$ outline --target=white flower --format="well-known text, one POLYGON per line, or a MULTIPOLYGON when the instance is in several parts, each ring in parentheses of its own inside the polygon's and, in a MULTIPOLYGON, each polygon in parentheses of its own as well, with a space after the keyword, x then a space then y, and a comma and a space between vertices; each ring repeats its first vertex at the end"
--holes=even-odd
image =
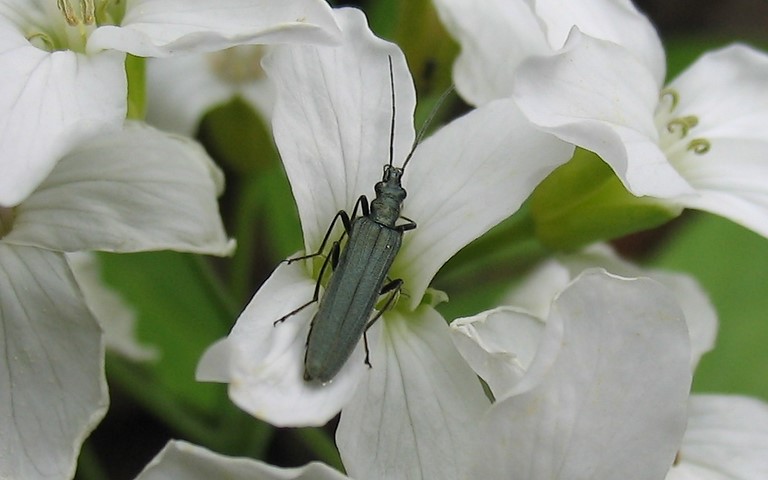
POLYGON ((457 90, 472 105, 481 105, 495 99, 512 96, 515 76, 522 62, 534 57, 551 55, 562 48, 573 25, 590 36, 621 44, 639 58, 651 55, 645 61, 660 78, 664 78, 664 60, 652 55, 661 45, 655 30, 629 0, 584 0, 577 3, 560 0, 489 0, 481 2, 470 0, 433 0, 442 21, 461 46, 461 52, 454 65, 453 75, 457 90))
POLYGON ((496 400, 482 420, 482 440, 476 449, 476 463, 472 478, 508 478, 508 472, 515 472, 515 479, 660 479, 666 473, 675 458, 686 424, 686 406, 691 378, 688 337, 683 314, 673 297, 659 283, 646 279, 625 279, 594 269, 585 272, 568 285, 553 301, 546 320, 518 308, 504 307, 451 323, 456 344, 479 375, 487 382, 496 400))
MULTIPOLYGON (((752 480, 765 478, 768 472, 768 407, 764 402, 743 397, 706 395, 693 395, 689 403, 688 414, 688 424, 681 449, 676 456, 673 467, 668 472, 666 480, 700 480, 704 478, 715 480, 752 480)), ((141 473, 135 480, 207 480, 213 478, 276 480, 348 480, 346 476, 322 464, 312 463, 300 468, 278 468, 251 459, 226 457, 182 441, 171 441, 141 473)), ((509 478, 509 471, 495 471, 490 479, 509 478)), ((570 470, 558 478, 580 478, 567 476, 574 471, 570 470)))
MULTIPOLYGON (((630 192, 664 199, 664 203, 718 213, 767 237, 768 231, 768 96, 764 87, 768 82, 768 56, 741 44, 707 53, 665 87, 649 66, 618 45, 574 32, 567 47, 557 56, 529 61, 518 73, 514 96, 527 116, 544 130, 597 153, 616 173, 630 192)), ((656 55, 663 60, 663 50, 657 50, 656 55)))
POLYGON ((0 347, 0 426, 3 440, 0 444, 0 478, 36 479, 70 478, 74 475, 75 463, 81 443, 105 414, 108 402, 103 366, 104 347, 100 328, 87 306, 63 254, 40 248, 12 245, 0 240, 0 329, 2 336, 0 347))
POLYGON ((502 303, 523 308, 540 318, 546 318, 549 314, 552 299, 583 271, 592 268, 602 268, 613 274, 629 278, 640 277, 650 278, 664 285, 676 298, 685 316, 691 342, 691 368, 695 369, 702 355, 714 347, 717 330, 717 314, 706 293, 694 278, 687 275, 661 270, 653 270, 645 269, 622 259, 607 245, 597 244, 584 249, 578 253, 558 255, 557 258, 544 262, 531 272, 523 283, 511 291, 502 303))
POLYGON ((123 2, 108 0, 0 0, 0 15, 0 130, 0 205, 13 206, 22 201, 51 171, 56 160, 84 139, 100 132, 120 130, 126 115, 127 82, 124 65, 125 53, 141 56, 162 57, 182 53, 215 51, 242 44, 300 41, 331 42, 338 33, 327 4, 320 0, 285 0, 278 3, 267 0, 228 0, 213 2, 202 0, 130 0, 123 2))
POLYGON ((346 476, 323 464, 314 462, 300 468, 279 468, 248 458, 227 457, 210 451, 204 448, 182 441, 170 441, 134 480, 209 480, 213 479, 246 480, 350 480, 346 476))
POLYGON ((665 480, 752 480, 768 478, 768 404, 759 400, 742 396, 726 395, 701 394, 690 396, 688 426, 674 465, 669 472, 665 480))
POLYGON ((0 331, 4 332, 0 350, 0 426, 4 436, 0 448, 0 477, 32 479, 72 477, 80 443, 105 413, 107 397, 103 368, 104 347, 101 329, 90 311, 63 252, 99 250, 121 252, 164 249, 228 255, 234 246, 224 233, 215 198, 223 187, 222 176, 202 149, 193 141, 168 135, 139 124, 129 124, 121 131, 100 136, 78 146, 57 162, 52 172, 22 203, 12 209, 0 208, 0 331))
MULTIPOLYGON (((683 377, 679 354, 655 352, 658 347, 680 353, 686 342, 668 320, 642 314, 643 310, 652 311, 654 301, 662 315, 671 293, 682 308, 691 343, 689 372, 696 366, 701 355, 712 348, 717 324, 714 309, 694 280, 684 275, 644 270, 621 260, 605 247, 595 246, 585 251, 542 263, 505 301, 510 305, 452 323, 454 341, 479 375, 486 380, 497 398, 487 421, 499 440, 521 444, 519 418, 529 403, 524 400, 529 388, 545 392, 532 397, 549 403, 563 400, 555 413, 538 409, 526 423, 535 427, 532 434, 545 451, 551 434, 545 427, 560 417, 559 429, 569 430, 569 440, 581 454, 581 466, 574 462, 578 454, 569 457, 554 455, 550 461, 564 466, 559 478, 581 478, 571 468, 598 469, 613 466, 629 470, 593 475, 588 478, 658 478, 669 469, 667 479, 762 479, 768 471, 768 405, 761 401, 738 396, 692 395, 687 399, 687 413, 680 409, 680 397, 676 396, 674 419, 688 419, 682 439, 679 430, 664 432, 665 443, 655 442, 652 434, 661 424, 653 423, 673 410, 670 404, 652 406, 651 397, 669 391, 671 376, 683 377), (621 297, 608 279, 600 281, 593 273, 580 273, 597 265, 627 276, 649 276, 663 284, 666 296, 649 289, 643 309, 621 297), (566 333, 560 337, 566 357, 561 352, 548 372, 563 369, 568 373, 559 380, 566 384, 547 390, 537 385, 536 364, 545 363, 556 327, 549 326, 552 320, 563 324, 566 333), (607 319, 596 312, 614 302, 615 307, 606 311, 612 322, 626 321, 625 331, 605 329, 607 319), (681 343, 642 347, 648 334, 672 336, 656 341, 681 343), (587 331, 579 354, 571 332, 577 328, 587 331), (571 309, 576 291, 590 318, 580 318, 582 309, 571 309), (614 456, 610 449, 616 441, 629 459, 614 456), (580 392, 574 385, 580 380, 589 388, 580 392), (632 468, 633 461, 656 469, 632 468), (556 393, 554 400, 545 398, 553 392, 568 392, 568 397, 556 393), (615 440, 634 431, 629 442, 615 440), (503 414, 515 419, 512 424, 504 424, 503 414), (624 377, 610 381, 611 370, 624 377), (591 274, 593 288, 582 284, 591 274), (588 416, 603 413, 597 422, 588 416), (607 413, 619 413, 613 421, 607 413), (621 392, 619 403, 612 395, 621 392), (501 407, 504 402, 511 402, 511 406, 501 407), (599 295, 603 300, 589 300, 599 295)), ((507 466, 521 472, 534 462, 522 460, 507 466)), ((570 452, 570 446, 555 443, 562 452, 570 452)), ((627 287, 638 280, 623 280, 627 287)), ((538 458, 548 454, 535 451, 538 458)))
POLYGON ((629 1, 592 0, 575 4, 560 0, 496 1, 476 3, 465 0, 435 0, 445 24, 462 45, 462 52, 453 69, 458 90, 475 105, 512 95, 525 115, 543 130, 597 154, 611 167, 632 195, 654 197, 670 207, 700 209, 721 215, 768 237, 768 93, 764 87, 768 81, 768 56, 747 46, 735 45, 706 54, 665 87, 665 57, 663 47, 651 24, 629 1))
MULTIPOLYGON (((404 279, 403 297, 367 332, 372 369, 365 368, 361 344, 331 383, 322 386, 302 380, 305 341, 316 306, 309 307, 274 327, 273 322, 311 298, 320 263, 281 264, 251 300, 228 337, 208 350, 198 366, 199 379, 228 382, 230 396, 241 408, 278 426, 323 425, 343 408, 336 438, 347 471, 352 478, 464 478, 474 426, 488 403, 478 382, 451 344, 446 322, 430 305, 424 294, 433 275, 452 254, 514 212, 545 175, 572 155, 572 147, 531 129, 506 99, 460 117, 418 146, 404 174, 403 185, 407 192, 402 214, 418 223, 417 229, 404 233, 402 247, 388 277, 404 279)), ((276 46, 263 65, 278 91, 273 118, 273 130, 297 203, 307 252, 316 252, 332 218, 340 209, 350 210, 360 195, 370 193, 389 157, 392 107, 388 57, 393 65, 395 105, 394 165, 401 166, 413 143, 414 88, 401 50, 373 36, 359 10, 343 9, 335 13, 345 35, 341 47, 276 46)))

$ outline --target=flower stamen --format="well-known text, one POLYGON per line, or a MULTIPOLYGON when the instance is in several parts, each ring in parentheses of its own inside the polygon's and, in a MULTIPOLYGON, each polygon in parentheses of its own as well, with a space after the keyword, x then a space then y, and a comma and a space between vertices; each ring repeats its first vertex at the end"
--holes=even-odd
POLYGON ((70 26, 74 26, 78 24, 78 19, 75 14, 74 9, 68 0, 57 0, 57 5, 58 9, 62 12, 67 22, 70 26))
POLYGON ((663 89, 660 93, 660 100, 662 101, 667 98, 670 100, 670 106, 669 111, 671 112, 675 110, 679 102, 680 95, 676 90, 667 87, 663 89))
POLYGON ((660 134, 661 147, 670 155, 674 152, 690 151, 698 155, 706 154, 711 148, 711 142, 705 138, 687 138, 692 130, 700 124, 699 116, 693 115, 673 115, 680 102, 680 94, 672 88, 664 88, 660 94, 660 101, 656 111, 656 120, 660 134))
POLYGON ((81 9, 83 16, 83 23, 86 25, 93 25, 95 22, 95 5, 94 0, 81 0, 81 9))
POLYGON ((668 132, 673 133, 679 132, 681 139, 687 136, 691 128, 694 128, 699 123, 698 117, 691 115, 687 115, 689 116, 680 117, 670 120, 667 124, 667 128, 668 132))
POLYGON ((695 139, 690 141, 687 147, 688 150, 700 155, 707 153, 711 148, 711 142, 706 139, 701 138, 695 139))
POLYGON ((80 0, 79 5, 79 9, 74 6, 71 0, 57 0, 57 6, 64 16, 66 21, 69 26, 88 25, 94 25, 96 21, 96 17, 95 13, 96 9, 95 0, 80 0))
POLYGON ((47 51, 54 51, 55 47, 55 44, 51 37, 45 33, 41 32, 35 32, 27 35, 27 40, 34 46, 42 50, 47 51))

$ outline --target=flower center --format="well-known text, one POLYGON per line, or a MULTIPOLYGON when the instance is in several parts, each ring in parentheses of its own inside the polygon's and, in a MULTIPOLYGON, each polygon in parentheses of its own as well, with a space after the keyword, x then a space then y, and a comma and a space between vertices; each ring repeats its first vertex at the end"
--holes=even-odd
POLYGON ((207 56, 211 68, 220 79, 230 84, 239 85, 255 81, 264 78, 264 72, 260 64, 262 58, 266 52, 264 46, 258 45, 244 45, 234 47, 210 54, 207 56))
POLYGON ((655 122, 659 131, 659 144, 671 160, 676 155, 684 155, 688 150, 700 155, 705 154, 710 150, 711 144, 707 138, 696 138, 691 133, 699 125, 699 118, 694 115, 677 115, 676 110, 679 103, 679 94, 676 90, 669 88, 664 88, 660 95, 660 99, 655 116, 655 122))
POLYGON ((14 211, 12 208, 4 207, 0 207, 0 238, 2 238, 9 233, 12 227, 13 222, 14 218, 14 211))
POLYGON ((80 0, 78 4, 73 4, 72 0, 57 0, 57 6, 64 16, 68 25, 74 27, 80 25, 87 26, 96 24, 95 12, 96 8, 94 0, 80 0))
POLYGON ((124 14, 125 9, 124 0, 55 0, 46 0, 41 6, 42 16, 29 16, 24 19, 26 36, 30 43, 39 48, 48 51, 72 50, 80 53, 84 52, 88 37, 92 31, 101 25, 117 25, 124 14))

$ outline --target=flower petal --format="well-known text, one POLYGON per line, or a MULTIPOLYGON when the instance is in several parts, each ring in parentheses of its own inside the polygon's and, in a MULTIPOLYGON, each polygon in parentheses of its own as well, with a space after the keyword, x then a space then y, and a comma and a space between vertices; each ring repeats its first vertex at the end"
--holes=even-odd
POLYGON ((553 301, 559 293, 567 287, 574 277, 562 263, 554 259, 545 261, 526 274, 525 278, 509 292, 505 296, 501 303, 505 305, 510 305, 524 309, 542 319, 548 318, 553 301))
POLYGON ((685 315, 691 346, 691 366, 694 371, 702 356, 714 348, 718 329, 718 319, 716 310, 703 288, 694 277, 683 274, 658 270, 649 270, 646 275, 650 278, 657 281, 666 287, 672 295, 674 295, 685 315))
POLYGON ((166 249, 222 255, 232 252, 233 243, 226 238, 218 211, 216 197, 222 187, 222 175, 199 145, 187 139, 170 135, 137 123, 128 123, 121 133, 101 136, 78 147, 62 159, 44 183, 17 209, 13 228, 4 240, 10 243, 33 245, 64 251, 99 250, 123 252, 166 249))
POLYGON ((559 256, 561 264, 569 269, 571 277, 574 278, 586 269, 598 267, 603 268, 612 274, 627 277, 646 277, 657 281, 666 287, 670 293, 674 295, 685 316, 691 344, 691 366, 694 371, 702 355, 711 350, 714 346, 717 333, 718 319, 715 309, 701 285, 693 277, 683 274, 653 269, 645 269, 622 259, 607 245, 594 245, 581 252, 571 255, 559 256))
POLYGON ((666 62, 663 46, 659 37, 650 21, 636 9, 630 0, 591 0, 581 1, 577 4, 564 0, 529 0, 534 5, 534 10, 546 26, 546 32, 549 43, 555 50, 563 47, 573 26, 577 27, 582 32, 592 37, 616 43, 629 51, 651 71, 658 84, 664 81, 666 62))
POLYGON ((84 140, 99 132, 119 130, 126 116, 126 79, 123 65, 124 55, 118 52, 106 52, 88 57, 68 51, 46 52, 31 45, 17 28, 0 17, 0 113, 0 194, 0 206, 13 206, 19 203, 45 179, 61 156, 84 140))
POLYGON ((404 161, 414 139, 413 116, 415 105, 415 90, 402 53, 395 45, 375 37, 368 28, 364 15, 356 9, 340 9, 334 13, 345 34, 339 47, 287 46, 273 48, 270 56, 262 64, 277 88, 277 100, 273 116, 274 135, 298 206, 307 251, 312 252, 318 248, 333 216, 341 209, 350 211, 360 195, 371 193, 374 184, 381 179, 383 165, 387 163, 390 146, 390 126, 392 119, 391 91, 388 56, 392 59, 396 107, 394 149, 395 163, 404 161))
POLYGON ((675 297, 684 313, 690 337, 692 371, 696 367, 701 356, 714 347, 718 323, 717 314, 707 295, 695 279, 687 275, 659 270, 645 269, 624 260, 617 255, 610 246, 603 244, 596 244, 574 254, 559 255, 556 259, 543 262, 527 275, 524 280, 506 295, 502 303, 525 309, 541 318, 548 318, 552 298, 574 278, 587 269, 602 268, 612 274, 627 277, 645 277, 653 279, 666 286, 675 297))
POLYGON ((347 472, 353 478, 379 479, 402 478, 466 479, 472 444, 476 441, 476 426, 482 413, 489 404, 476 377, 452 345, 445 320, 430 307, 423 307, 405 318, 394 311, 387 313, 385 320, 374 325, 369 331, 372 367, 352 399, 343 409, 337 432, 337 443, 347 472))
POLYGON ((573 26, 591 36, 616 43, 626 48, 652 71, 659 84, 663 81, 665 69, 664 51, 659 38, 650 22, 628 1, 591 0, 574 4, 561 0, 534 0, 514 2, 505 2, 497 0, 474 2, 467 0, 434 0, 442 21, 451 34, 461 45, 462 50, 454 66, 453 78, 458 90, 467 101, 475 105, 511 95, 515 72, 522 61, 530 57, 547 55, 562 48, 573 26))
POLYGON ((687 399, 691 379, 687 334, 682 313, 672 297, 658 283, 645 279, 628 280, 608 275, 603 271, 589 271, 581 275, 556 299, 542 345, 528 372, 511 395, 495 403, 484 420, 487 446, 480 449, 477 478, 495 478, 494 472, 515 472, 518 479, 659 479, 672 463, 685 428, 687 399), (552 365, 553 351, 557 357, 552 365))
POLYGON ((87 48, 90 53, 108 48, 146 57, 161 57, 186 52, 210 52, 242 44, 256 44, 298 42, 333 43, 339 35, 339 29, 332 17, 330 7, 323 0, 283 0, 277 3, 270 0, 221 0, 214 2, 203 0, 133 0, 127 8, 121 26, 103 26, 94 31, 89 38, 87 48))
POLYGON ((461 44, 461 52, 453 66, 453 78, 457 89, 465 100, 474 105, 481 105, 493 100, 510 96, 515 71, 521 62, 530 56, 546 54, 552 50, 547 42, 538 19, 527 4, 522 1, 487 0, 480 2, 469 0, 434 0, 435 5, 443 23, 451 34, 461 44))
POLYGON ((327 385, 317 385, 303 380, 305 347, 311 320, 317 310, 315 305, 306 308, 276 325, 275 321, 312 298, 315 282, 307 273, 301 264, 281 264, 259 290, 238 319, 232 331, 225 341, 213 345, 202 358, 198 368, 198 380, 228 381, 230 398, 245 411, 276 426, 321 426, 328 422, 352 396, 364 367, 362 344, 357 348, 340 373, 327 385))
POLYGON ((208 480, 212 479, 243 480, 313 480, 344 480, 349 478, 323 464, 314 462, 300 468, 279 468, 248 458, 227 457, 210 451, 204 448, 182 441, 170 441, 164 448, 134 480, 208 480))
POLYGON ((708 138, 712 137, 721 138, 765 140, 768 135, 768 93, 764 87, 768 79, 768 55, 744 45, 737 44, 707 53, 700 58, 670 83, 669 87, 680 93, 675 112, 676 116, 695 115, 699 120, 698 125, 691 130, 691 135, 708 138))
POLYGON ((535 129, 520 113, 511 99, 503 99, 487 104, 452 122, 423 142, 416 150, 405 174, 403 184, 409 195, 404 204, 403 215, 414 220, 419 225, 416 230, 405 234, 406 239, 391 271, 391 276, 408 279, 407 287, 412 307, 417 305, 433 276, 444 263, 460 249, 515 212, 538 184, 555 168, 571 158, 573 147, 535 129))
POLYGON ((667 480, 705 479, 710 480, 750 480, 768 477, 768 405, 760 400, 738 396, 710 395, 692 395, 690 401, 688 427, 676 463, 667 476, 667 480))
POLYGON ((3 440, 0 444, 0 477, 30 480, 73 477, 80 444, 105 414, 108 401, 103 366, 104 349, 100 329, 87 307, 63 255, 49 251, 0 243, 0 329, 3 333, 0 348, 0 426, 3 440))
POLYGON ((708 153, 701 155, 691 155, 678 163, 689 181, 696 189, 696 194, 678 197, 674 201, 686 207, 715 213, 745 226, 764 236, 768 236, 768 190, 765 185, 768 178, 768 142, 748 139, 715 138, 708 153))
POLYGON ((669 85, 681 95, 675 114, 680 116, 693 115, 699 119, 698 125, 691 130, 691 136, 706 140, 711 146, 703 155, 690 150, 673 158, 674 165, 696 190, 696 195, 684 196, 674 200, 686 207, 699 209, 722 215, 768 237, 768 161, 768 99, 764 87, 768 79, 768 56, 744 46, 736 45, 705 55, 669 85))
POLYGON ((459 318, 451 323, 452 338, 457 348, 470 366, 487 384, 496 399, 505 397, 510 389, 524 376, 536 353, 543 335, 545 323, 541 319, 512 307, 500 307, 471 317, 459 318))
POLYGON ((691 188, 670 163, 658 144, 658 135, 654 121, 654 113, 658 100, 660 85, 650 70, 626 50, 613 43, 592 38, 574 31, 568 43, 561 53, 552 57, 531 59, 520 67, 515 87, 514 97, 525 115, 544 130, 564 140, 593 151, 609 164, 629 190, 636 195, 649 195, 662 198, 693 192, 691 188))

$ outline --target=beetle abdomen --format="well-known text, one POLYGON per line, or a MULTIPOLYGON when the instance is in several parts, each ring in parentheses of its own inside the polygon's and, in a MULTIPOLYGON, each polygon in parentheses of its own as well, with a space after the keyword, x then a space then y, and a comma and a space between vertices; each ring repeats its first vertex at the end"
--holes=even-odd
POLYGON ((402 232, 381 225, 362 215, 354 220, 348 242, 342 251, 339 261, 321 300, 318 311, 313 320, 307 344, 304 379, 326 382, 335 376, 352 353, 359 341, 370 318, 389 270, 401 245, 402 232))

